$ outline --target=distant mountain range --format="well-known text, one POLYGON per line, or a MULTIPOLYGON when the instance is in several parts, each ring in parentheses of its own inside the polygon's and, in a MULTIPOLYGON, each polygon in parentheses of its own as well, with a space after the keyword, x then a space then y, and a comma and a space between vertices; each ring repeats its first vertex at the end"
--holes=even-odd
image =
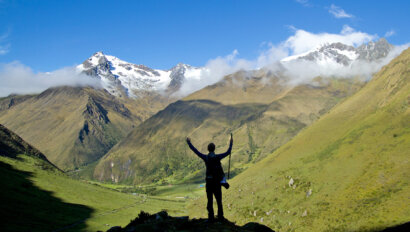
POLYGON ((367 44, 364 44, 356 48, 339 42, 337 43, 326 44, 317 48, 311 50, 302 54, 287 57, 281 60, 282 63, 285 63, 299 61, 309 61, 313 62, 322 66, 332 66, 336 65, 349 66, 358 61, 366 61, 368 62, 378 60, 387 56, 394 46, 388 43, 386 39, 382 38, 375 42, 372 41, 367 44))
MULTIPOLYGON (((179 90, 185 81, 189 79, 199 79, 203 73, 210 71, 205 67, 194 67, 187 64, 180 63, 168 70, 153 69, 144 65, 138 64, 133 64, 122 60, 114 56, 104 54, 103 52, 97 52, 81 64, 76 67, 78 71, 99 79, 102 81, 103 88, 113 95, 118 96, 140 97, 145 95, 148 92, 152 92, 170 95, 179 90)), ((383 58, 387 56, 394 46, 388 43, 386 39, 382 38, 379 41, 361 45, 358 48, 340 43, 325 44, 308 52, 284 58, 279 62, 286 67, 286 64, 301 61, 310 61, 324 67, 329 66, 349 66, 358 61, 375 61, 383 58)))

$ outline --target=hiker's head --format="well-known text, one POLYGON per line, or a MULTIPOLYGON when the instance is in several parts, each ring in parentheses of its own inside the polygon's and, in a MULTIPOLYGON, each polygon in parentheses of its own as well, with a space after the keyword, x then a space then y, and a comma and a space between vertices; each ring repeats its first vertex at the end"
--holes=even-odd
POLYGON ((208 146, 208 151, 210 152, 214 152, 215 150, 215 144, 214 143, 210 143, 208 146))

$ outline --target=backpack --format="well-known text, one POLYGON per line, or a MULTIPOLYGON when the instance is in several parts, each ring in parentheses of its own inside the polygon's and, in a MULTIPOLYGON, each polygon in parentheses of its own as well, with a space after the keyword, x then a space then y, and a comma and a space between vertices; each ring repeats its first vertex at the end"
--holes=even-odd
POLYGON ((215 156, 208 156, 210 155, 206 156, 206 165, 207 169, 206 173, 207 177, 212 175, 212 179, 213 179, 217 181, 223 180, 222 179, 224 175, 222 167, 220 161, 220 159, 215 156))

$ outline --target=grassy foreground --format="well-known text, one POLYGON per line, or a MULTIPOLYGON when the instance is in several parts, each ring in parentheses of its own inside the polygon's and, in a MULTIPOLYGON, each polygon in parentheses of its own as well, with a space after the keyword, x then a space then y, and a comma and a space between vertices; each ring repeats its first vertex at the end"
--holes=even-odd
POLYGON ((24 155, 19 155, 17 159, 0 156, 0 177, 2 189, 0 193, 1 204, 0 209, 1 222, 0 231, 89 231, 106 230, 113 226, 125 226, 142 210, 153 213, 165 210, 172 215, 186 215, 184 200, 172 198, 168 199, 163 199, 159 197, 153 198, 142 195, 125 194, 114 190, 72 179, 60 172, 49 168, 43 169, 45 161, 24 155))

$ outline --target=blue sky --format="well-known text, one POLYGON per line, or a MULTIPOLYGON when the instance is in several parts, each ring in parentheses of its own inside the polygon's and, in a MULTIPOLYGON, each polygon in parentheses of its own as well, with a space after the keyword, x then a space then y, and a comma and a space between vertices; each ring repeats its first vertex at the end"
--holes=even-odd
POLYGON ((276 45, 284 42, 299 29, 313 34, 326 33, 340 34, 344 27, 371 35, 375 38, 387 36, 390 43, 398 45, 409 43, 410 1, 358 1, 266 0, 255 1, 241 0, 208 0, 204 1, 186 0, 164 1, 155 0, 145 1, 90 1, 85 0, 75 1, 0 0, 0 63, 8 63, 16 61, 29 67, 36 72, 51 71, 80 63, 95 52, 100 51, 133 63, 144 64, 153 68, 168 69, 180 62, 187 63, 196 66, 204 66, 210 59, 228 55, 237 49, 239 58, 251 60, 259 57, 269 43, 276 45))

